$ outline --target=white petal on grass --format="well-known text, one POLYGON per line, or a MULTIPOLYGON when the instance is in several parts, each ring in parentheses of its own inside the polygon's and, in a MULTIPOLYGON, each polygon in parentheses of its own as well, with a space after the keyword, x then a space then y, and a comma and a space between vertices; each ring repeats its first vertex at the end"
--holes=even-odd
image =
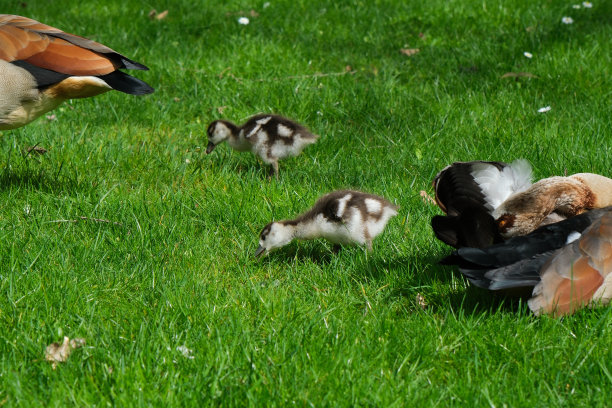
POLYGON ((263 5, 263 7, 264 9, 269 7, 270 6, 270 2, 265 2, 263 5))
POLYGON ((538 110, 539 113, 543 113, 547 112, 551 110, 551 106, 545 106, 547 107, 543 107, 539 109, 538 110))
POLYGON ((563 17, 562 19, 562 23, 567 24, 572 24, 574 21, 572 17, 563 17))
POLYGON ((593 6, 594 5, 590 2, 582 2, 582 6, 586 8, 592 8, 593 6))
POLYGON ((581 5, 580 4, 576 4, 571 7, 574 9, 580 9, 581 7, 581 5))
POLYGON ((238 19, 238 23, 242 25, 248 25, 250 21, 249 20, 247 17, 241 17, 238 19))
POLYGON ((196 357, 191 354, 193 351, 185 346, 184 344, 183 346, 179 346, 176 348, 185 358, 189 359, 193 359, 196 357))
POLYGON ((524 56, 527 58, 531 59, 533 56, 533 54, 529 52, 524 52, 524 56))

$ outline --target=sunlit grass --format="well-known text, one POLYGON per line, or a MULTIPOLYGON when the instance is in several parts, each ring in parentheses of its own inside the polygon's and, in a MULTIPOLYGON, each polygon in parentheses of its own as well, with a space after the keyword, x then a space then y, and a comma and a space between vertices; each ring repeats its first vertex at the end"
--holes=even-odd
POLYGON ((611 176, 611 4, 597 1, 592 9, 572 9, 572 2, 485 1, 375 2, 300 1, 210 2, 43 1, 29 0, 25 8, 15 1, 4 9, 101 42, 152 68, 134 73, 157 89, 153 95, 141 98, 115 93, 64 104, 51 122, 44 117, 22 129, 2 133, 0 140, 0 383, 0 406, 64 405, 391 406, 605 406, 609 400, 612 329, 610 308, 584 311, 565 319, 533 318, 522 303, 494 299, 470 286, 456 272, 435 263, 450 250, 434 238, 428 220, 440 211, 421 200, 436 172, 453 161, 529 159, 537 177, 589 171, 611 176), (330 190, 348 187, 383 195, 400 206, 400 213, 374 243, 374 253, 350 246, 336 255, 324 241, 296 242, 257 262, 253 257, 259 231, 267 222, 294 216, 330 190), (322 138, 298 157, 280 162, 280 180, 267 180, 267 167, 252 155, 233 152, 225 145, 204 156, 206 124, 221 117, 239 122, 258 112, 277 112, 304 123, 322 138), (86 338, 87 345, 54 371, 44 359, 45 346, 65 336, 86 338), (49 150, 45 156, 25 155, 24 148, 37 144, 49 150), (153 6, 170 13, 159 22, 146 17, 153 6), (500 78, 506 72, 529 72, 538 78, 500 78), (419 48, 419 53, 409 57, 400 53, 401 48, 419 48), (193 360, 182 355, 180 345, 193 350, 193 360), (562 16, 572 16, 574 24, 561 24, 562 16), (250 18, 249 25, 237 24, 242 15, 250 18))

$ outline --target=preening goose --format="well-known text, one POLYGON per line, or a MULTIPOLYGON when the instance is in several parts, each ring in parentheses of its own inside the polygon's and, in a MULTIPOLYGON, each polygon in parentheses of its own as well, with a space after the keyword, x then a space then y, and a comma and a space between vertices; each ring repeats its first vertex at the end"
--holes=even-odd
POLYGON ((140 95, 152 93, 154 89, 142 81, 123 73, 119 69, 148 70, 146 66, 132 60, 99 43, 60 30, 28 18, 14 15, 0 14, 0 130, 17 128, 26 124, 47 112, 55 108, 67 99, 95 96, 113 89, 130 94, 140 95))
POLYGON ((503 243, 484 248, 461 248, 441 262, 458 265, 462 273, 476 286, 493 291, 526 290, 532 294, 527 304, 536 315, 542 314, 565 315, 585 306, 609 303, 612 296, 612 206, 601 209, 589 211, 560 222, 544 226, 524 236, 515 237, 503 243))
POLYGON ((591 173, 581 173, 566 177, 550 177, 531 184, 531 166, 524 160, 518 160, 510 164, 499 162, 477 162, 455 163, 442 170, 435 178, 434 183, 437 204, 447 215, 432 218, 432 226, 437 237, 444 242, 456 248, 467 246, 474 247, 485 247, 511 237, 526 234, 541 226, 577 215, 587 210, 612 205, 612 179, 591 173))
POLYGON ((382 232, 390 218, 397 215, 397 207, 382 197, 357 191, 347 190, 339 190, 327 194, 318 199, 312 208, 294 219, 269 223, 261 231, 258 250, 254 253, 256 257, 288 244, 294 239, 309 239, 324 238, 337 245, 352 244, 358 244, 365 245, 368 250, 372 250, 372 240, 382 232))
POLYGON ((278 178, 278 160, 299 155, 305 147, 317 141, 319 135, 314 135, 305 127, 289 119, 277 115, 267 114, 259 114, 249 118, 243 125, 238 126, 227 120, 217 120, 211 123, 207 129, 208 141, 206 153, 210 154, 217 145, 225 141, 236 151, 250 151, 261 158, 266 163, 272 165, 273 172, 278 178))

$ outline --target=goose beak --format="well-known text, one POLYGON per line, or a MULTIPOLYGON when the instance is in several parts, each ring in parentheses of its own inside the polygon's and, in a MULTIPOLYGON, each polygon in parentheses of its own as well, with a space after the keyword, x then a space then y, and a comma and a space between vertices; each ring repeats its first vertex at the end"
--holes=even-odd
POLYGON ((206 149, 206 154, 210 154, 214 149, 215 148, 215 144, 211 142, 209 142, 206 149))
POLYGON ((254 257, 257 258, 261 256, 265 251, 265 248, 261 246, 259 246, 255 252, 254 257))

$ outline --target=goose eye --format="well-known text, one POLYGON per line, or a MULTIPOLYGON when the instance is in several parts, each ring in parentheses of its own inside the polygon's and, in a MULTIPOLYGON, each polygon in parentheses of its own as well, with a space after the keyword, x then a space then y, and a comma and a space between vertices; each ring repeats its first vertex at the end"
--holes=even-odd
POLYGON ((502 216, 497 220, 498 228, 499 228, 501 232, 506 232, 509 228, 513 226, 514 222, 515 216, 510 214, 506 214, 502 216))

